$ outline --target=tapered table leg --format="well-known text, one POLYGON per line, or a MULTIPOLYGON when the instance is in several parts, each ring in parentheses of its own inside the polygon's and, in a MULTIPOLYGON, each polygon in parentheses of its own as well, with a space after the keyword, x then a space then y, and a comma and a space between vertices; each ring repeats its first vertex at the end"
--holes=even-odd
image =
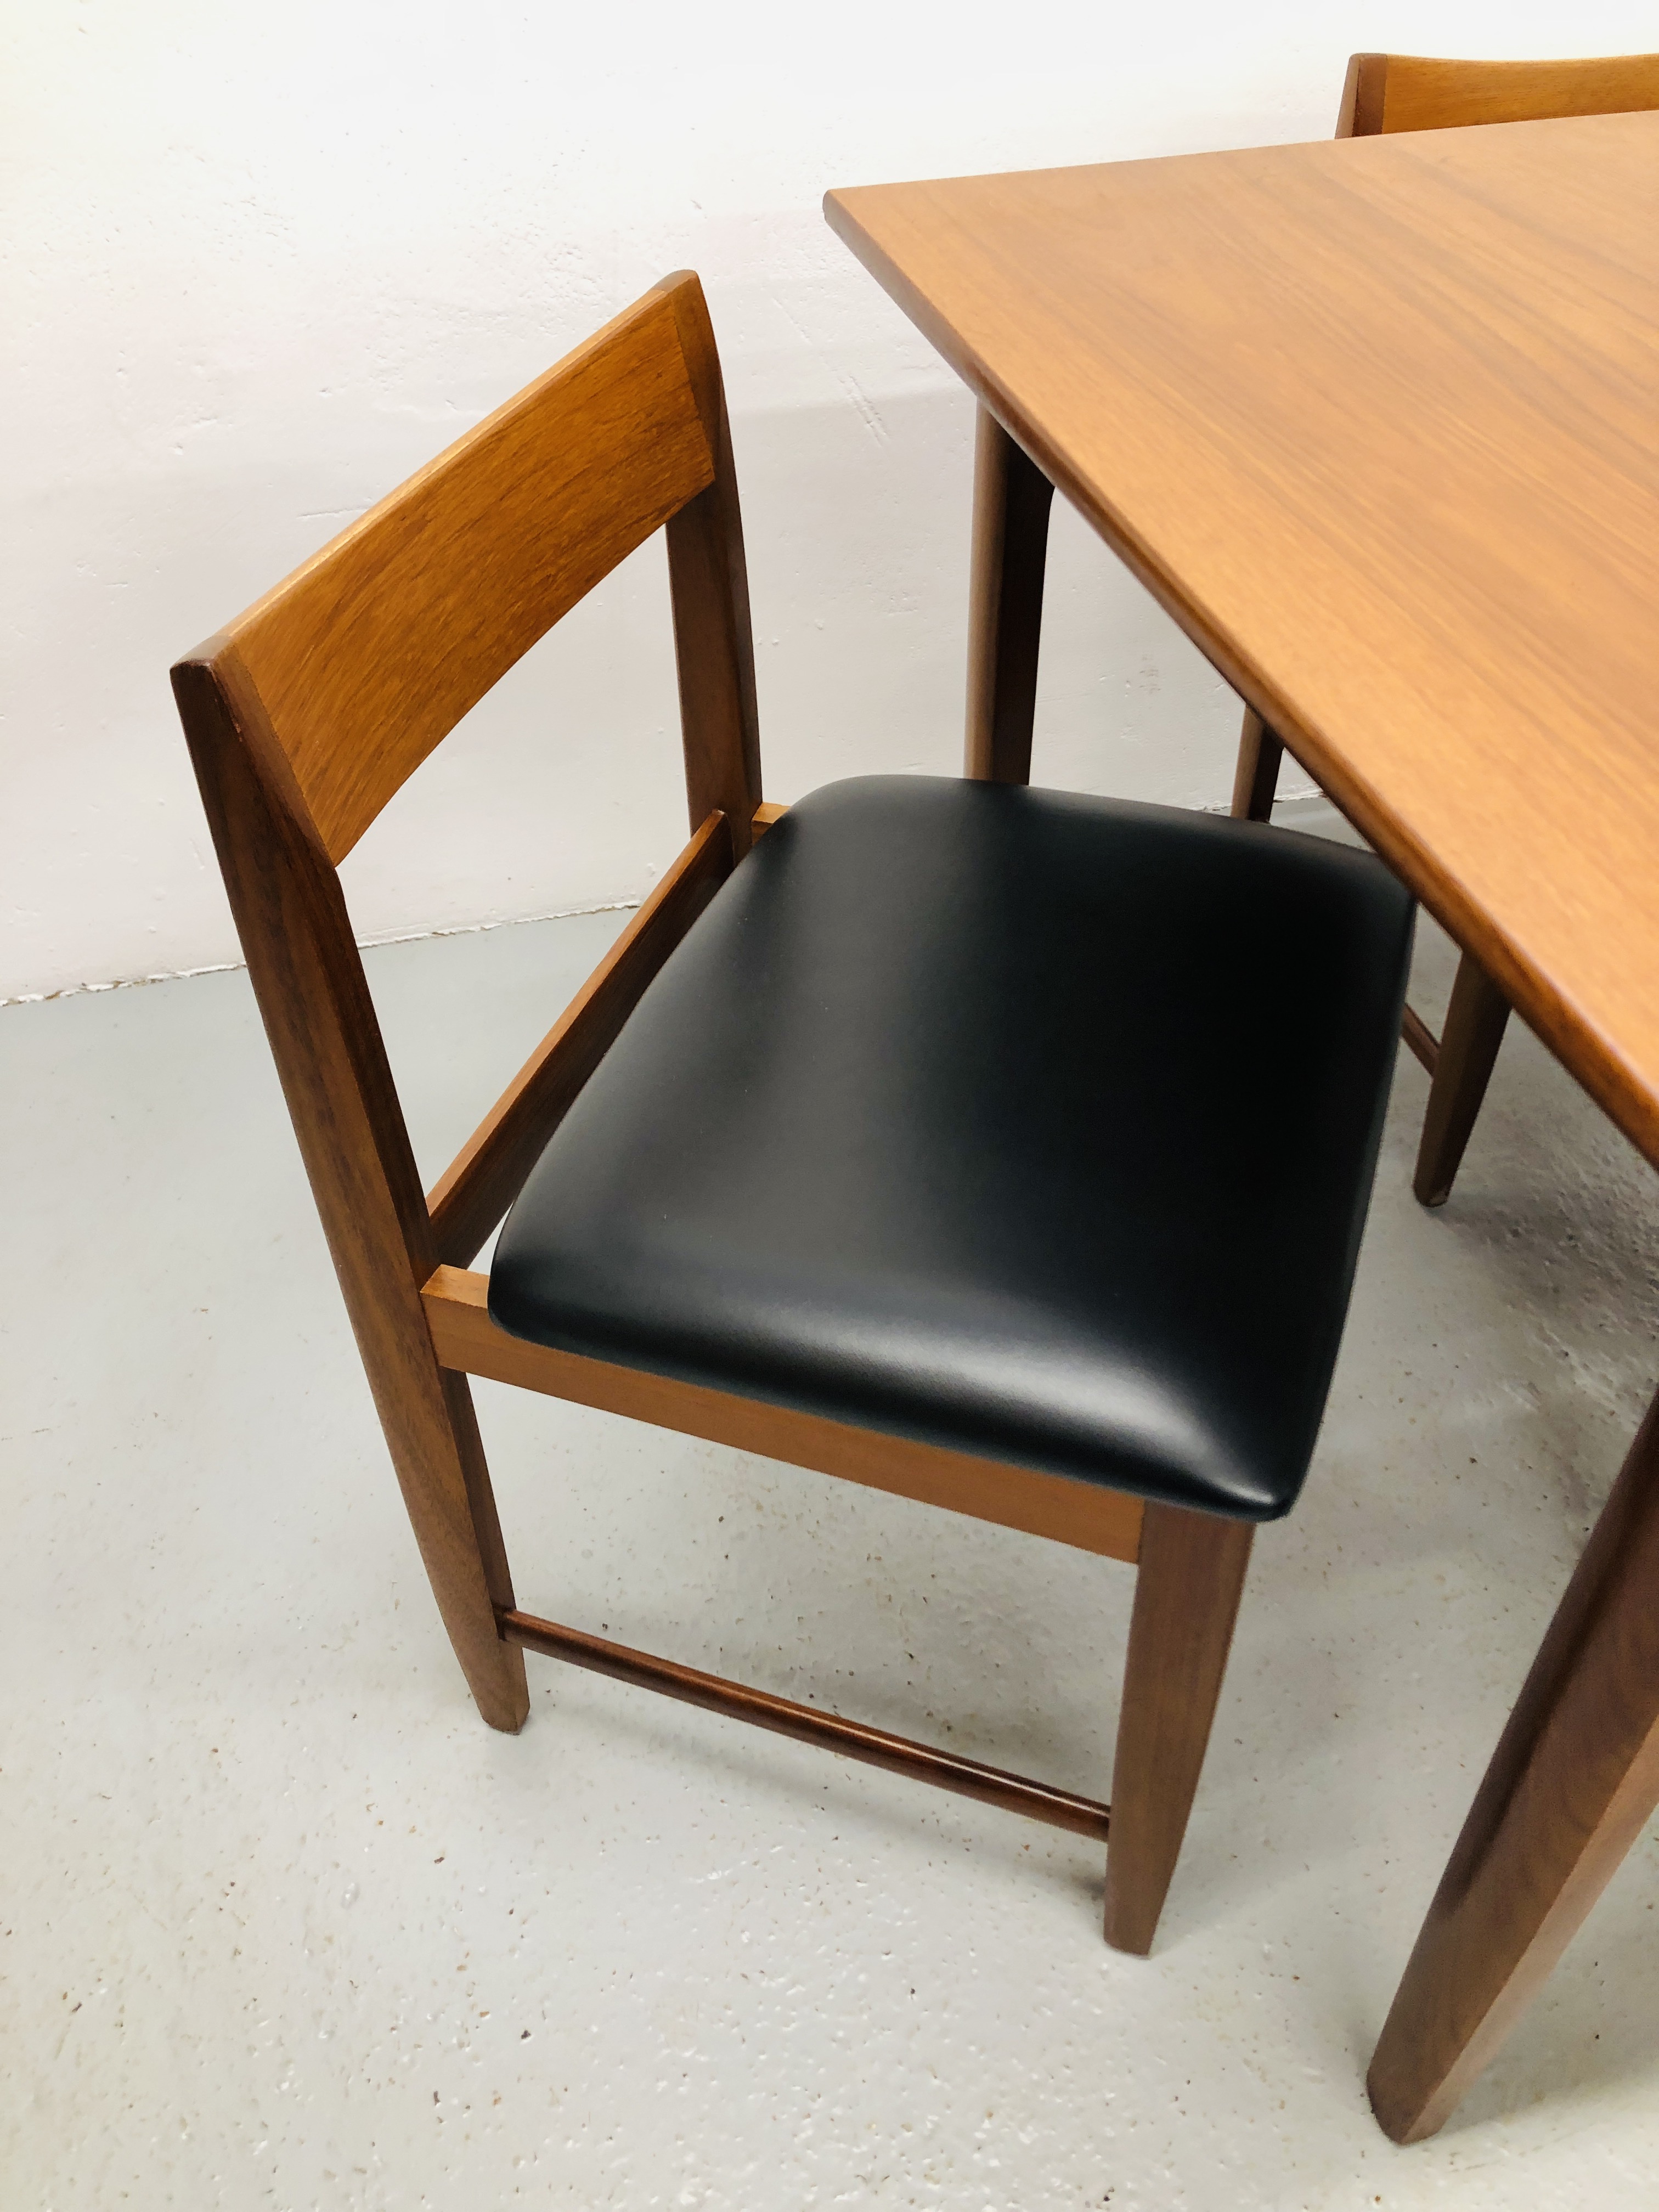
POLYGON ((1243 717, 1231 811, 1233 817, 1264 822, 1270 822, 1284 750, 1282 743, 1254 711, 1247 707, 1243 717))
POLYGON ((977 428, 970 586, 967 729, 964 773, 970 779, 1024 784, 1030 780, 1048 534, 1054 487, 987 410, 980 408, 977 428))
POLYGON ((1414 2142, 1436 2133, 1495 2052, 1547 1977, 1659 1801, 1659 1401, 1655 1401, 1559 1606, 1481 1784, 1407 1967, 1373 2058, 1367 2084, 1380 2124, 1396 2142, 1414 2142))
POLYGON ((1448 1198, 1484 1097, 1510 1012, 1507 1000, 1470 954, 1461 957, 1433 1073, 1413 1182, 1414 1195, 1425 1206, 1438 1206, 1448 1198))

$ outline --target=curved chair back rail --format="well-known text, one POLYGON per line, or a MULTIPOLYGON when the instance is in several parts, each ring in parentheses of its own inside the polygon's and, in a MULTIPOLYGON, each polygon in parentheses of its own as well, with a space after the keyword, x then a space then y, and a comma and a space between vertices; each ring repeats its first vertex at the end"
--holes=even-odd
POLYGON ((1364 52, 1351 58, 1335 135, 1343 137, 1659 109, 1659 54, 1537 61, 1462 60, 1364 52))
POLYGON ((647 538, 667 524, 693 828, 717 806, 729 814, 741 852, 758 792, 758 745, 746 590, 723 392, 706 307, 694 276, 671 276, 392 493, 253 605, 196 657, 216 663, 233 653, 247 674, 330 860, 339 862, 421 762, 530 647, 647 538))

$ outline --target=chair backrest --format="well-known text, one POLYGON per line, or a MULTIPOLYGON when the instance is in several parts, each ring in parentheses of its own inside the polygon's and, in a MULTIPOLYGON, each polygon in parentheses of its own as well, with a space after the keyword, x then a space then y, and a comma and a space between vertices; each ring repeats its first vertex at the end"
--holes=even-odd
MULTIPOLYGON (((358 1337, 427 1346, 418 1291, 440 1255, 441 1232, 476 1251, 527 1164, 525 1121, 548 1120, 582 1066, 597 1057, 715 883, 748 850, 762 794, 752 653, 741 524, 719 358, 698 279, 685 272, 665 281, 403 485, 173 671, 173 689, 249 971, 358 1337), (545 1039, 535 1081, 450 1194, 437 1228, 422 1192, 337 874, 337 863, 442 738, 537 640, 627 554, 665 524, 691 842, 635 921, 645 934, 556 1054, 545 1039)), ((397 1420, 395 1390, 381 1412, 397 1420)))
POLYGON ((693 794, 694 823, 723 802, 745 825, 759 797, 752 663, 741 540, 718 359, 698 279, 686 273, 664 282, 394 491, 239 617, 191 659, 240 663, 331 861, 347 854, 410 775, 513 664, 632 550, 702 496, 716 510, 669 547, 680 633, 683 706, 703 721, 712 703, 726 730, 687 732, 691 753, 736 747, 749 776, 715 775, 726 790, 693 794), (710 646, 726 659, 723 702, 708 700, 710 646), (724 550, 714 573, 697 575, 698 553, 724 550), (725 538, 724 549, 691 540, 725 538))
POLYGON ((1659 109, 1659 54, 1554 61, 1469 61, 1370 53, 1351 58, 1336 132, 1337 137, 1659 109))

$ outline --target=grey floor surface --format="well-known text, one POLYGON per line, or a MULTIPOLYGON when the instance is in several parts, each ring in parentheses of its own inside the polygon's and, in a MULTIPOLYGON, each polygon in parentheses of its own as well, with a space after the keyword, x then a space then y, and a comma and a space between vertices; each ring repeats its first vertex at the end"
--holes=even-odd
MULTIPOLYGON (((1099 1854, 1082 1843, 532 1659, 532 1720, 515 1741, 477 1721, 442 1636, 396 1495, 243 975, 228 974, 0 1011, 7 1255, 3 1296, 3 2039, 0 2202, 9 2208, 720 2207, 1146 2208, 1650 2208, 1659 2196, 1659 1850, 1644 1839, 1503 2057, 1439 2140, 1401 2152, 1376 2131, 1361 2086, 1370 2049, 1434 1882, 1528 1662, 1656 1377, 1659 1208, 1651 1176, 1525 1033, 1512 1035, 1454 1202, 1430 1217, 1407 1189, 1426 1081, 1403 1055, 1351 1323, 1314 1471, 1299 1511, 1260 1539, 1213 1747, 1155 1956, 1136 1963, 1103 1948, 1099 1854)), ((1103 1796, 1132 1577, 1112 1564, 724 1450, 484 1385, 478 1398, 523 1601, 539 1609, 1103 1796)), ((611 915, 387 947, 369 962, 425 1168, 436 1170, 614 932, 611 915)), ((1449 949, 1424 926, 1418 994, 1437 1015, 1450 979, 1449 949)), ((1299 1018, 1291 975, 1273 1018, 1299 1018)))

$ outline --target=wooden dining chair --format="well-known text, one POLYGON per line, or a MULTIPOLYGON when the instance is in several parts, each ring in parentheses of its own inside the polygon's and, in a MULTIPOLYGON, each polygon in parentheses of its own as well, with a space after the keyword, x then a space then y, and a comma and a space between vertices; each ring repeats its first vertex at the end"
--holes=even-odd
POLYGON ((657 1657, 523 1610, 515 1595, 467 1379, 479 1374, 1045 1536, 1137 1567, 1107 1853, 1107 1939, 1134 1953, 1150 1948, 1202 1764, 1255 1525, 1288 1511, 1304 1480, 1341 1331, 1389 1084, 1413 924, 1409 898, 1372 857, 1254 824, 951 779, 879 776, 829 785, 788 810, 763 804, 744 549, 720 370, 700 284, 669 278, 373 509, 173 672, 177 700, 252 978, 397 1475, 444 1622, 483 1717, 509 1732, 526 1718, 526 1650, 555 1656, 1097 1838, 1109 1835, 1106 1804, 657 1657), (623 557, 665 527, 678 657, 690 841, 448 1170, 423 1196, 336 869, 394 793, 483 692, 623 557), (1282 1034, 1262 994, 1293 962, 1324 1017, 1282 1034), (506 1215, 489 1276, 469 1264, 506 1215))
MULTIPOLYGON (((1339 137, 1659 109, 1659 55, 1556 61, 1466 61, 1359 53, 1350 60, 1335 134, 1339 137)), ((1425 1206, 1437 1206, 1448 1199, 1485 1095, 1510 1015, 1508 1000, 1471 953, 1462 952, 1441 1036, 1437 1038, 1414 1010, 1407 1008, 1402 1035, 1431 1077, 1431 1090, 1413 1179, 1414 1195, 1425 1206)), ((1245 710, 1231 809, 1235 815, 1258 820, 1270 819, 1284 745, 1249 709, 1245 710)))

